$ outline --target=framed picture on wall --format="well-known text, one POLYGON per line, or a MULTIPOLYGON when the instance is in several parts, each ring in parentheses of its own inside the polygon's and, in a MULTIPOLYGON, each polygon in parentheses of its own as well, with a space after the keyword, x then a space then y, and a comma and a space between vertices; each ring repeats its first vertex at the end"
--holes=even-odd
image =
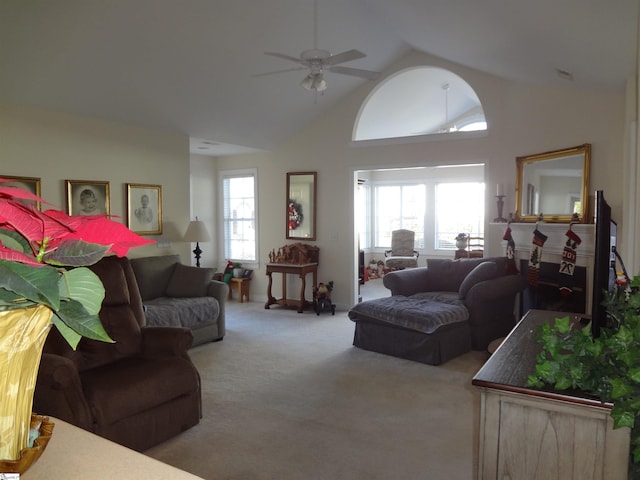
POLYGON ((70 215, 110 215, 110 193, 109 182, 105 181, 79 180, 65 180, 65 184, 67 197, 67 213, 70 215))
MULTIPOLYGON (((2 178, 10 181, 2 183, 6 186, 18 187, 27 190, 32 193, 40 197, 41 195, 41 179, 34 177, 25 177, 4 175, 0 175, 0 178, 2 178)), ((41 209, 41 202, 35 202, 36 209, 41 209)), ((27 200, 20 200, 26 204, 33 204, 34 202, 27 200)))
POLYGON ((157 235, 162 234, 162 188, 160 185, 140 184, 135 184, 127 183, 127 224, 128 228, 138 234, 145 235, 157 235))

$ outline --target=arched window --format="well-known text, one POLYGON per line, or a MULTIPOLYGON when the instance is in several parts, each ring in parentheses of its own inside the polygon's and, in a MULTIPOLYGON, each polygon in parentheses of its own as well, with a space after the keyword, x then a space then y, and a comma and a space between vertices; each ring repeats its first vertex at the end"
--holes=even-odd
POLYGON ((467 82, 454 73, 441 68, 421 66, 403 70, 389 77, 372 91, 363 104, 356 120, 353 133, 353 141, 416 136, 433 134, 452 133, 459 131, 486 130, 487 126, 483 109, 479 99, 475 92, 467 82))

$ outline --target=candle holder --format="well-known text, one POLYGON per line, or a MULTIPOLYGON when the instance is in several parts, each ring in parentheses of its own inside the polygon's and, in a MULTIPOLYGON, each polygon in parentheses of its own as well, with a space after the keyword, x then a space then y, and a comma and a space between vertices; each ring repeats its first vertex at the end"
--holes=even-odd
POLYGON ((503 217, 503 212, 504 202, 503 198, 506 197, 503 195, 496 195, 497 201, 497 203, 498 217, 494 218, 493 222, 500 223, 506 223, 507 219, 503 217))

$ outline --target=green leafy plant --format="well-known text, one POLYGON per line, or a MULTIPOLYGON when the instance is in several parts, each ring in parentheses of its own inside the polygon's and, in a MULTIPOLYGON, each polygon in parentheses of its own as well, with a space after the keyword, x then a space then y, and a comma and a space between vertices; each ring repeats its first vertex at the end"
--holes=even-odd
POLYGON ((576 389, 594 396, 603 402, 611 402, 613 406, 611 413, 615 428, 627 427, 631 429, 631 449, 629 479, 640 479, 640 280, 634 279, 629 288, 606 294, 605 305, 612 321, 609 327, 601 328, 599 338, 593 338, 589 326, 583 327, 570 321, 569 317, 557 318, 554 324, 542 324, 535 332, 535 340, 543 346, 537 358, 535 373, 528 377, 528 386, 540 388, 548 386, 556 390, 576 389))
POLYGON ((40 211, 35 206, 24 201, 45 202, 30 191, 2 184, 8 180, 0 179, 0 311, 44 305, 54 311, 52 322, 74 349, 82 336, 104 341, 111 341, 99 320, 98 314, 104 295, 104 288, 100 280, 87 266, 94 264, 107 254, 126 255, 131 247, 139 246, 153 242, 133 233, 123 225, 102 215, 90 216, 70 216, 59 210, 40 211))

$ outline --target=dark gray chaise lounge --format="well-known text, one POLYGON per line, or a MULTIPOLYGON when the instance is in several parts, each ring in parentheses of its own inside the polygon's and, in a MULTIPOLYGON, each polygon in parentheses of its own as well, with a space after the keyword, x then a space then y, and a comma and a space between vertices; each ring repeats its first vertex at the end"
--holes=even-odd
POLYGON ((503 257, 450 260, 446 259, 428 259, 426 268, 417 268, 391 272, 383 278, 384 285, 391 290, 391 296, 359 303, 349 311, 349 318, 355 322, 354 345, 364 349, 434 365, 438 365, 471 350, 485 350, 492 340, 506 336, 516 323, 514 311, 516 295, 524 289, 525 282, 522 276, 507 274, 507 259, 503 257))

